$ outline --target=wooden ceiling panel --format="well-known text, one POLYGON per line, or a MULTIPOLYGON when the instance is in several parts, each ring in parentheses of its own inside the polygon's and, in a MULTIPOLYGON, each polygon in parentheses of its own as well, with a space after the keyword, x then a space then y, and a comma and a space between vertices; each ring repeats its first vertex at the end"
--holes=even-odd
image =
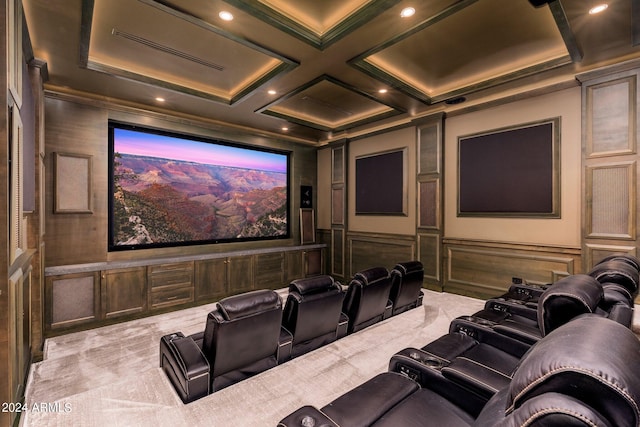
POLYGON ((484 0, 460 2, 423 21, 405 33, 362 55, 353 62, 356 67, 360 67, 389 82, 409 88, 408 92, 428 103, 461 94, 468 90, 477 90, 483 83, 499 79, 506 80, 530 71, 539 71, 547 67, 569 63, 570 59, 561 34, 551 13, 548 8, 534 9, 525 1, 484 0), (476 19, 480 15, 485 16, 483 20, 476 19))
POLYGON ((151 0, 138 1, 120 0, 94 0, 88 37, 87 68, 103 71, 144 82, 151 82, 169 87, 183 88, 187 92, 230 104, 238 101, 248 90, 274 74, 278 74, 292 68, 295 64, 258 46, 227 33, 211 24, 151 0), (145 25, 139 22, 140 17, 145 17, 145 25))

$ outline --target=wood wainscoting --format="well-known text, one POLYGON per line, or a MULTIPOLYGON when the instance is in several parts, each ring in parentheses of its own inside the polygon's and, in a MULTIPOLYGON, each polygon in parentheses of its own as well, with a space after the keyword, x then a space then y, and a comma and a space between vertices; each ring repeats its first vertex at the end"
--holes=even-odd
POLYGON ((445 278, 444 291, 477 297, 486 298, 498 295, 508 289, 513 277, 521 278, 532 284, 543 284, 552 283, 565 276, 582 272, 580 248, 508 243, 457 239, 443 239, 444 255, 444 272, 445 278))
POLYGON ((348 277, 352 277, 357 272, 370 268, 379 266, 388 268, 390 270, 399 262, 403 262, 417 259, 416 242, 415 236, 348 232, 347 237, 348 259, 348 277))

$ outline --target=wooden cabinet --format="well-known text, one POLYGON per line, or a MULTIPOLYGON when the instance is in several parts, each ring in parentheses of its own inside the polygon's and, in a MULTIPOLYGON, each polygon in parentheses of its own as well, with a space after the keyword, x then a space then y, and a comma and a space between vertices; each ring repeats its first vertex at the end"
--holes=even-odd
POLYGON ((291 251, 286 253, 286 280, 285 280, 287 284, 296 279, 304 277, 303 268, 303 257, 301 251, 291 251))
POLYGON ((103 271, 101 277, 101 298, 103 313, 103 318, 108 319, 145 312, 147 308, 147 271, 146 267, 136 267, 134 268, 128 268, 103 271))
POLYGON ((227 258, 216 258, 212 259, 195 261, 195 297, 198 302, 206 302, 216 300, 228 294, 229 290, 227 278, 227 258))
POLYGON ((95 322, 101 318, 100 309, 100 271, 69 274, 47 277, 45 283, 45 308, 46 330, 60 329, 95 322))
POLYGON ((323 272, 323 253, 322 249, 303 250, 303 260, 304 276, 307 277, 322 274, 323 272))
POLYGON ((150 290, 148 297, 149 308, 154 309, 189 303, 194 301, 194 262, 179 262, 166 264, 155 265, 147 267, 147 279, 150 290))
POLYGON ((227 280, 229 284, 229 290, 231 294, 236 294, 249 291, 255 289, 254 284, 253 256, 236 256, 227 258, 227 280))
POLYGON ((255 288, 260 289, 264 288, 277 289, 286 286, 289 282, 285 283, 285 258, 284 253, 280 252, 275 253, 268 253, 255 255, 254 263, 255 267, 255 288))
POLYGON ((150 314, 162 309, 177 309, 216 301, 230 295, 238 294, 256 289, 277 289, 285 287, 294 279, 323 273, 324 245, 309 245, 309 247, 284 248, 280 250, 250 251, 235 255, 201 258, 191 259, 187 257, 162 260, 155 259, 146 264, 142 261, 103 263, 99 265, 86 265, 46 268, 45 307, 45 331, 46 335, 98 326, 114 319, 123 321, 150 314))

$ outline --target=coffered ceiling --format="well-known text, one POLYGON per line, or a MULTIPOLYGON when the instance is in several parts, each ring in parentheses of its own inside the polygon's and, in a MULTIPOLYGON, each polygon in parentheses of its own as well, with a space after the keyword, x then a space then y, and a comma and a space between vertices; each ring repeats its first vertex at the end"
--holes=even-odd
POLYGON ((640 58, 640 0, 608 0, 610 8, 598 15, 588 15, 592 0, 553 0, 549 2, 519 0, 44 0, 22 0, 31 48, 25 51, 28 58, 46 65, 48 91, 74 94, 223 123, 240 130, 311 144, 320 144, 388 122, 407 120, 503 89, 579 73, 617 62, 640 58), (406 6, 416 9, 412 16, 400 17, 406 6), (219 14, 224 11, 234 16, 232 20, 223 20, 219 14))

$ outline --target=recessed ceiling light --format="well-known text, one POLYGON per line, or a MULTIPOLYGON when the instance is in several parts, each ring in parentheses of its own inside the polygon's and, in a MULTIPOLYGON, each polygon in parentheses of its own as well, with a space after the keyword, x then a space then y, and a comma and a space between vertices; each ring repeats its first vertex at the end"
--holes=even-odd
POLYGON ((272 90, 268 90, 268 94, 273 95, 275 95, 277 93, 276 90, 270 89, 272 90))
POLYGON ((221 11, 219 14, 219 16, 222 20, 229 21, 233 20, 234 18, 232 14, 230 12, 226 11, 221 11))
POLYGON ((589 14, 594 15, 602 12, 608 8, 608 4, 604 3, 600 4, 598 4, 589 9, 589 14))
POLYGON ((288 132, 289 128, 285 126, 284 125, 281 129, 281 130, 286 132, 287 130, 288 132))
POLYGON ((403 18, 405 18, 413 16, 415 13, 415 9, 412 7, 407 7, 401 10, 400 16, 403 18))
POLYGON ((158 102, 165 102, 165 98, 160 97, 156 97, 155 100, 158 102))
POLYGON ((388 92, 388 90, 384 88, 380 89, 379 88, 378 93, 379 93, 383 94, 388 92))

